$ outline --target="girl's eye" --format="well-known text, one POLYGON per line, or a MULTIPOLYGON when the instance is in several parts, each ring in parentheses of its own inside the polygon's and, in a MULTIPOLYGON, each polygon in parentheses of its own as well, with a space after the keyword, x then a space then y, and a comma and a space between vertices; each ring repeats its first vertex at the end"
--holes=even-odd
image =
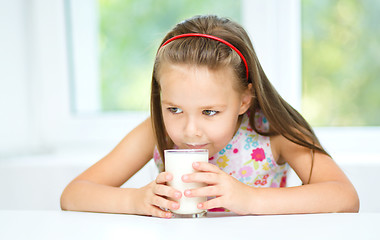
POLYGON ((175 114, 183 113, 181 112, 183 111, 179 108, 171 107, 167 109, 172 113, 175 114))
POLYGON ((204 110, 203 109, 202 114, 209 116, 213 116, 217 114, 218 112, 219 111, 211 110, 204 110))

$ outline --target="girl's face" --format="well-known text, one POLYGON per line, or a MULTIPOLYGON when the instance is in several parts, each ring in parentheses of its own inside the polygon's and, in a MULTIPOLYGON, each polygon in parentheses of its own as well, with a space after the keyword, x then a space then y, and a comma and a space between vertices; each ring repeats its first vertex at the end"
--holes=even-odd
POLYGON ((168 134, 172 141, 181 149, 208 149, 211 156, 218 152, 226 146, 236 132, 238 124, 238 116, 244 113, 249 107, 251 99, 250 87, 243 93, 239 93, 233 86, 233 82, 236 81, 232 68, 228 67, 221 68, 217 70, 211 70, 207 67, 184 64, 169 64, 163 63, 160 69, 159 76, 159 81, 161 88, 161 103, 164 123, 168 134))

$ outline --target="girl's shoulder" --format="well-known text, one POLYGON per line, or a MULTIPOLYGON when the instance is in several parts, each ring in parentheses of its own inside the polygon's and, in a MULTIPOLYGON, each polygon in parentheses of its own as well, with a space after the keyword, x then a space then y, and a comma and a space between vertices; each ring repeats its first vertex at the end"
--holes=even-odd
POLYGON ((271 136, 270 139, 273 155, 276 159, 276 160, 279 164, 283 163, 288 162, 288 163, 293 162, 301 156, 306 155, 307 158, 309 158, 311 153, 311 149, 305 147, 290 140, 283 136, 284 135, 278 134, 280 135, 271 136))
MULTIPOLYGON (((270 127, 267 119, 262 110, 259 109, 255 111, 254 116, 254 123, 257 130, 264 132, 268 132, 270 127)), ((250 114, 248 111, 248 115, 250 118, 250 114)))

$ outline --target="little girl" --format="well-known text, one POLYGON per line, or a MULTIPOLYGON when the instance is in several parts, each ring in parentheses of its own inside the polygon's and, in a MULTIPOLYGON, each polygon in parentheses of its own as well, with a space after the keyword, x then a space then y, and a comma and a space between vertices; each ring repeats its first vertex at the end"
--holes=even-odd
POLYGON ((209 200, 199 204, 198 209, 227 209, 238 214, 278 214, 334 212, 357 212, 359 208, 358 196, 353 186, 344 174, 322 147, 310 126, 301 115, 280 97, 267 78, 258 60, 248 35, 241 26, 227 19, 214 16, 197 16, 178 24, 167 34, 158 50, 154 65, 151 88, 151 116, 133 130, 106 156, 71 182, 62 193, 61 202, 62 209, 67 210, 124 213, 171 218, 171 211, 180 208, 177 200, 183 197, 182 193, 167 185, 173 176, 164 171, 163 150, 172 148, 187 149, 208 149, 210 155, 209 163, 196 163, 192 166, 197 172, 181 177, 184 182, 206 182, 206 187, 185 190, 184 194, 188 197, 207 196, 209 200), (156 179, 144 187, 137 189, 119 187, 154 157, 160 172, 156 179), (303 182, 302 186, 285 188, 287 172, 291 166, 303 182))

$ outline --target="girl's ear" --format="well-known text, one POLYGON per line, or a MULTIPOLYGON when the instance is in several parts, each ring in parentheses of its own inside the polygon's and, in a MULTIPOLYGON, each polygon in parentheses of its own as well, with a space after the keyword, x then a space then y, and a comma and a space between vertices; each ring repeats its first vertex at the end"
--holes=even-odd
POLYGON ((252 83, 250 83, 249 82, 248 87, 242 94, 241 99, 241 104, 239 112, 239 115, 243 114, 248 110, 251 105, 253 96, 252 93, 252 83))

